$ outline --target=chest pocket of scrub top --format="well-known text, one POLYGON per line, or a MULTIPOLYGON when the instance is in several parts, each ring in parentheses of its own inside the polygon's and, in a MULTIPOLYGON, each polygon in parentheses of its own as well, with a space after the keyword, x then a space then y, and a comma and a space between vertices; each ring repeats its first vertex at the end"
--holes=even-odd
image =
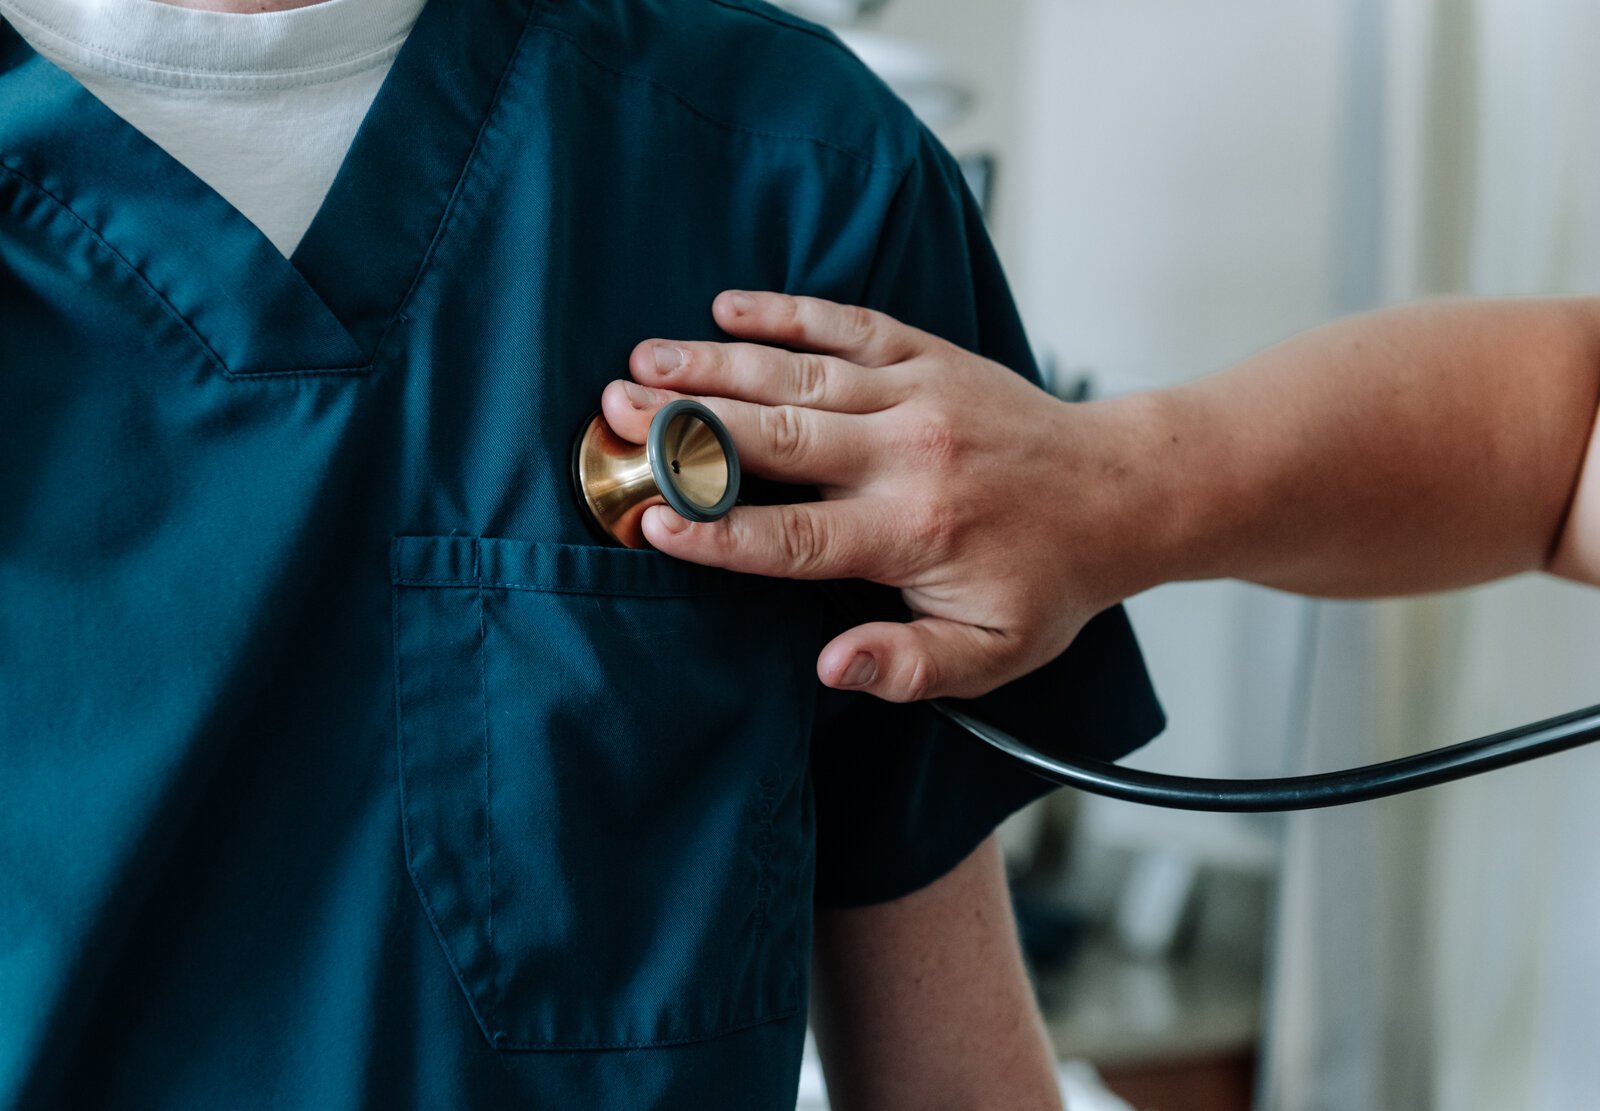
POLYGON ((392 555, 401 804, 407 861, 421 901, 484 1035, 501 1049, 601 1049, 691 1042, 792 1013, 798 1006, 799 872, 804 855, 800 815, 809 713, 809 655, 797 653, 793 587, 685 565, 657 553, 488 539, 409 537, 395 540, 392 555))

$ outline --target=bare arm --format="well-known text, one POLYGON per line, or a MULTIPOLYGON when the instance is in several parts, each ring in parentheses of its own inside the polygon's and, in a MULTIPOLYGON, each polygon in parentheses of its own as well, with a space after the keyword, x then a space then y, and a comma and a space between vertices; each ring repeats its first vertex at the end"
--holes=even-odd
MULTIPOLYGON (((1574 499, 1600 397, 1600 300, 1531 300, 1424 303, 1341 321, 1294 338, 1232 368, 1187 386, 1117 402, 1117 418, 1140 424, 1141 462, 1129 481, 1149 485, 1135 500, 1149 505, 1151 525, 1141 530, 1159 559, 1148 575, 1154 580, 1236 577, 1298 592, 1337 596, 1375 596, 1438 590, 1549 567, 1557 552, 1581 553, 1564 539, 1593 515, 1574 499)), ((1567 558, 1562 570, 1592 582, 1600 565, 1591 558, 1567 558)))
POLYGON ((859 909, 819 911, 816 924, 813 1020, 834 1111, 1061 1111, 1053 1059, 1022 965, 996 838, 991 837, 953 871, 924 890, 890 903, 859 909))
POLYGON ((727 294, 716 301, 717 322, 730 333, 815 354, 743 344, 641 343, 629 367, 646 392, 608 387, 605 412, 620 432, 641 439, 650 412, 678 392, 713 394, 753 472, 821 486, 824 504, 741 508, 719 523, 689 526, 666 510, 651 510, 644 523, 652 544, 681 558, 769 575, 867 578, 900 588, 917 621, 850 629, 825 648, 817 666, 823 682, 897 700, 978 694, 1032 669, 1061 651, 1093 613, 1166 580, 1237 577, 1293 591, 1334 596, 1371 596, 1451 588, 1537 568, 1600 583, 1600 462, 1587 463, 1600 393, 1600 298, 1429 302, 1340 321, 1289 340, 1226 371, 1182 387, 1078 406, 1065 405, 1000 367, 876 314, 798 297, 727 294))

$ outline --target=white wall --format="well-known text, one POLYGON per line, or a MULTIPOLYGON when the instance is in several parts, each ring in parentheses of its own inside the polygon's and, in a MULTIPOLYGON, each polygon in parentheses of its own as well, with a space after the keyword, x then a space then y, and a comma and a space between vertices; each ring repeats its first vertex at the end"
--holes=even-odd
POLYGON ((1333 269, 1342 14, 1340 0, 1031 0, 1027 7, 1023 135, 1027 236, 1013 260, 1016 285, 1039 343, 1098 370, 1112 390, 1169 384, 1214 368, 1330 315, 1329 276, 1333 269))

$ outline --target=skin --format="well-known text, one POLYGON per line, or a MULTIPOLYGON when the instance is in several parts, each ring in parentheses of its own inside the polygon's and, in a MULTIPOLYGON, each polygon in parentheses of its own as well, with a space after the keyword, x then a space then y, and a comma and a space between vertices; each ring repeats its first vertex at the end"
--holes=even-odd
POLYGON ((859 909, 817 911, 812 1016, 834 1111, 1061 1111, 1053 1057, 1022 963, 998 843, 992 836, 951 872, 923 890, 891 903, 859 909))
POLYGON ((818 657, 820 680, 894 701, 982 694, 1059 654, 1094 613, 1162 582, 1230 577, 1324 597, 1376 597, 1454 588, 1539 569, 1587 583, 1600 582, 1600 452, 1592 445, 1600 385, 1600 299, 1453 300, 1417 304, 1334 322, 1186 386, 1075 406, 1058 401, 999 366, 867 310, 775 294, 727 292, 712 305, 717 325, 746 344, 646 340, 630 357, 631 382, 612 382, 603 396, 605 415, 620 433, 641 443, 653 411, 676 395, 700 395, 727 423, 750 472, 819 487, 822 501, 778 507, 740 507, 719 523, 689 525, 663 506, 644 517, 651 544, 678 558, 760 574, 800 578, 861 577, 900 588, 917 620, 863 625, 838 636, 818 657))

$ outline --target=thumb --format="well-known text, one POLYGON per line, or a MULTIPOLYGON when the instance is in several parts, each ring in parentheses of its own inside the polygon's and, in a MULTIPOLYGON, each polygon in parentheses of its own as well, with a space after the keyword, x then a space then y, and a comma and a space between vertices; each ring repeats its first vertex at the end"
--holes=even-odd
POLYGON ((818 661, 818 676, 826 686, 844 690, 860 690, 891 702, 903 703, 942 697, 974 697, 1012 677, 1010 663, 1014 653, 1011 638, 998 631, 940 618, 924 617, 908 623, 878 622, 851 628, 824 647, 818 661))

